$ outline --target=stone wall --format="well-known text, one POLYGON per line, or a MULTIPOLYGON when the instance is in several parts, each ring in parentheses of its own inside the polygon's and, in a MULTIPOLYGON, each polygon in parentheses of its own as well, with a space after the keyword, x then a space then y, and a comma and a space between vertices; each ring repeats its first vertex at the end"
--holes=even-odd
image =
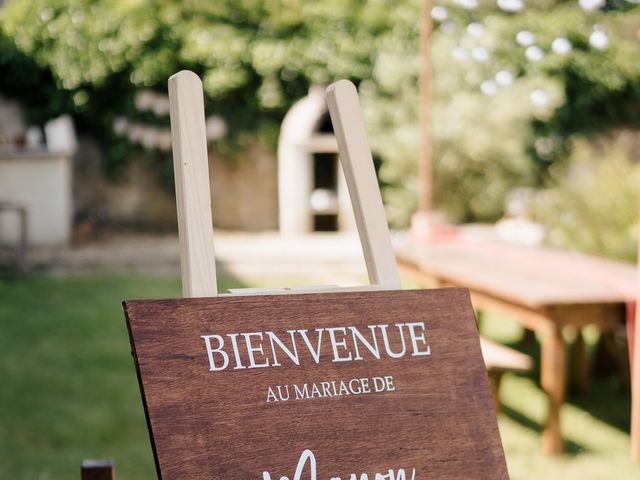
POLYGON ((150 169, 149 163, 140 158, 132 158, 126 171, 122 172, 114 179, 107 179, 104 174, 104 157, 99 145, 91 138, 81 137, 79 143, 79 147, 74 159, 74 201, 77 224, 85 228, 96 225, 114 227, 129 227, 168 230, 175 228, 175 203, 172 191, 163 187, 158 180, 158 175, 150 169))
MULTIPOLYGON (((99 144, 93 138, 81 137, 78 141, 78 148, 73 157, 72 188, 73 215, 77 233, 82 239, 83 233, 89 234, 94 228, 107 227, 111 228, 130 227, 141 229, 176 230, 176 211, 173 185, 169 188, 161 184, 157 172, 152 171, 153 165, 140 155, 133 154, 127 170, 114 179, 107 179, 104 174, 104 155, 99 144)), ((233 230, 276 230, 278 225, 277 202, 277 163, 275 154, 256 144, 233 158, 226 158, 216 153, 214 146, 209 145, 209 162, 212 192, 214 196, 213 207, 214 227, 233 230)), ((24 142, 27 127, 20 104, 0 96, 0 147, 24 142)))
MULTIPOLYGON (((115 227, 121 226, 159 230, 172 230, 176 228, 176 211, 173 187, 169 188, 160 184, 156 172, 150 171, 149 163, 141 158, 132 158, 128 169, 115 180, 106 179, 103 174, 102 163, 103 157, 98 145, 92 139, 82 138, 74 163, 74 197, 75 209, 79 223, 98 224, 115 227)), ((209 160, 210 182, 213 199, 213 215, 215 228, 234 230, 275 230, 277 226, 277 164, 275 155, 258 146, 254 146, 244 153, 232 159, 221 157, 210 147, 209 160)))
POLYGON ((212 186, 214 227, 219 228, 253 231, 258 230, 275 230, 278 226, 277 205, 278 201, 277 176, 277 163, 275 155, 256 145, 234 159, 226 159, 210 152, 210 175, 212 175, 212 186))

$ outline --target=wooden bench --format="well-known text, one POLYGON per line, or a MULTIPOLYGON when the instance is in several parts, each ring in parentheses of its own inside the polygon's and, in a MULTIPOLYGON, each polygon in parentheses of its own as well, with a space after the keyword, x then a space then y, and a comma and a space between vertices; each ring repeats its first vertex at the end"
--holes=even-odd
POLYGON ((499 393, 501 381, 504 373, 509 371, 516 372, 526 372, 531 370, 533 362, 530 356, 485 338, 481 337, 480 341, 483 356, 492 388, 493 401, 497 412, 500 412, 500 402, 499 393))

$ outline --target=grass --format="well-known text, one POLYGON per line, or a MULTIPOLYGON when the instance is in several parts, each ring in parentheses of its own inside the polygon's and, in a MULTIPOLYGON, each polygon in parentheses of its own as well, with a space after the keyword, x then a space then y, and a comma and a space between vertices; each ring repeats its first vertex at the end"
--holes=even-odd
MULTIPOLYGON (((570 392, 561 417, 563 433, 566 441, 566 454, 555 457, 544 457, 540 451, 540 436, 546 415, 546 398, 538 383, 539 373, 537 369, 526 375, 506 374, 501 389, 502 411, 498 418, 499 425, 511 478, 516 480, 525 479, 568 480, 640 479, 640 466, 631 465, 629 457, 630 394, 615 375, 602 378, 593 378, 589 391, 578 395, 570 392)), ((522 332, 515 322, 495 316, 483 319, 481 329, 486 335, 532 355, 539 366, 538 343, 521 342, 522 332)), ((587 341, 593 347, 597 338, 597 331, 587 331, 587 341)))
MULTIPOLYGON (((136 480, 156 478, 152 456, 120 302, 125 298, 157 298, 178 296, 180 291, 177 279, 136 276, 104 275, 67 278, 39 277, 0 280, 0 480, 59 480, 79 477, 79 461, 84 458, 111 456, 116 459, 118 478, 136 480)), ((596 381, 587 395, 570 398, 563 414, 563 427, 568 440, 568 453, 556 458, 546 458, 540 454, 539 437, 546 409, 544 396, 533 372, 531 376, 506 375, 501 395, 505 404, 499 422, 512 479, 579 480, 615 478, 619 480, 640 478, 640 468, 629 463, 629 395, 611 378, 596 381)), ((521 332, 508 320, 492 317, 483 321, 483 330, 490 336, 511 344, 517 343, 521 332)), ((224 287, 241 286, 241 282, 229 277, 220 279, 224 287)), ((518 344, 517 348, 535 350, 532 346, 518 344)))

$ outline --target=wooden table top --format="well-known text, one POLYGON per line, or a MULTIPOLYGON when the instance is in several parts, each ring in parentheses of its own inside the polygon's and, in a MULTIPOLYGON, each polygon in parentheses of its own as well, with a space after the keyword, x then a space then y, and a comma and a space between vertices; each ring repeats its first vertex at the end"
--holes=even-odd
POLYGON ((637 270, 634 265, 566 251, 516 246, 495 241, 466 239, 458 236, 439 241, 427 242, 408 241, 396 248, 399 263, 419 268, 423 272, 452 284, 508 300, 527 307, 538 308, 555 305, 573 305, 627 303, 633 301, 638 284, 637 270))

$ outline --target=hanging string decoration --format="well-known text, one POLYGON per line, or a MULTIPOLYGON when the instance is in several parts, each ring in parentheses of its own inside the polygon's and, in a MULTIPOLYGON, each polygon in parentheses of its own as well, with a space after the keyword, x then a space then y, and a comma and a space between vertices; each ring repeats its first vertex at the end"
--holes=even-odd
MULTIPOLYGON (((480 64, 487 64, 492 56, 491 44, 487 42, 486 28, 480 21, 468 18, 478 14, 465 12, 471 10, 476 10, 479 6, 479 0, 449 0, 449 5, 437 4, 432 8, 431 13, 433 20, 439 23, 439 29, 444 32, 451 33, 455 32, 463 19, 461 27, 473 41, 462 41, 451 49, 451 57, 457 61, 462 62, 471 59, 480 64)), ((532 31, 523 28, 515 36, 515 42, 522 50, 525 61, 534 64, 540 63, 549 54, 567 56, 574 50, 574 46, 564 33, 559 32, 550 44, 538 43, 536 36, 532 31)), ((516 80, 518 69, 507 65, 499 69, 493 77, 485 78, 478 87, 484 95, 495 96, 500 89, 512 86, 516 80)), ((602 24, 594 24, 588 38, 588 45, 595 50, 603 51, 609 48, 610 39, 602 24)), ((513 14, 524 11, 526 7, 525 0, 496 0, 496 5, 499 10, 507 14, 513 14)), ((545 107, 549 102, 549 96, 543 88, 534 88, 530 94, 530 101, 536 107, 545 107)), ((607 0, 577 0, 577 5, 586 12, 594 12, 604 9, 607 0)), ((637 4, 640 0, 626 0, 637 4)))

